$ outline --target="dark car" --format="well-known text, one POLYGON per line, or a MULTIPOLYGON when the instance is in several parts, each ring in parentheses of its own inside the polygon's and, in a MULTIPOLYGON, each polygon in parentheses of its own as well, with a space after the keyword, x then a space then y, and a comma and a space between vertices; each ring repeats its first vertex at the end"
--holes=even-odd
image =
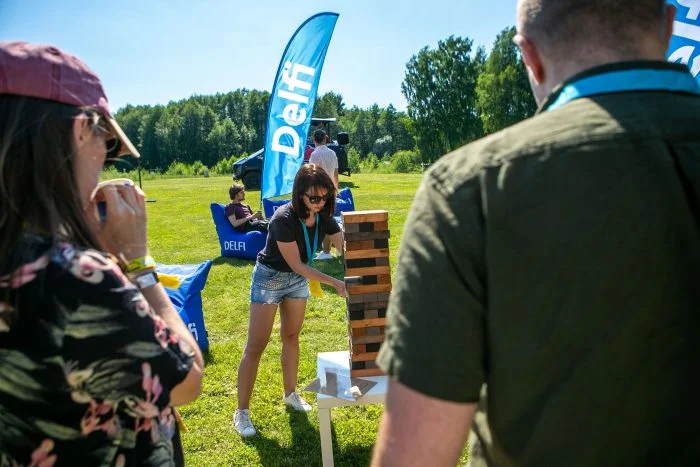
MULTIPOLYGON (((264 147, 254 153, 233 163, 233 176, 234 180, 241 180, 246 188, 250 190, 256 190, 260 188, 262 170, 263 166, 264 152, 264 147)), ((347 133, 342 132, 337 134, 337 140, 326 145, 335 152, 338 159, 338 173, 351 176, 351 169, 348 165, 348 159, 345 147, 349 142, 349 137, 347 133)), ((328 134, 330 134, 330 123, 335 122, 334 118, 326 119, 312 119, 312 126, 323 129, 328 134)), ((307 163, 311 153, 314 148, 313 141, 306 146, 304 153, 304 163, 307 163)))

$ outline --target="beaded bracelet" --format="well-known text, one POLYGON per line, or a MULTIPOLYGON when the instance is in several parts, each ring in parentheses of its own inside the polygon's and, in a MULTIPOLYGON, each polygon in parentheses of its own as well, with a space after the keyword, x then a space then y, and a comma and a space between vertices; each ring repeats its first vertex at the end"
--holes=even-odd
POLYGON ((156 268, 156 264, 152 256, 147 255, 142 257, 141 257, 130 260, 127 264, 126 271, 128 274, 132 274, 147 270, 156 268))

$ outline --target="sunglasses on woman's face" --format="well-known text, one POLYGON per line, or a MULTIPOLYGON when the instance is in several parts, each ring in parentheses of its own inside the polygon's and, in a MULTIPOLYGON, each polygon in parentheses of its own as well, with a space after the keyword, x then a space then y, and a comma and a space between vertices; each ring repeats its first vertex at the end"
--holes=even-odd
POLYGON ((314 195, 310 195, 306 193, 304 193, 304 197, 305 195, 309 201, 310 204, 318 204, 322 202, 326 202, 331 197, 327 194, 323 196, 314 195))
POLYGON ((115 159, 121 147, 121 142, 113 133, 111 128, 106 119, 97 113, 90 113, 88 116, 94 129, 104 134, 105 136, 106 158, 105 164, 107 165, 115 159))

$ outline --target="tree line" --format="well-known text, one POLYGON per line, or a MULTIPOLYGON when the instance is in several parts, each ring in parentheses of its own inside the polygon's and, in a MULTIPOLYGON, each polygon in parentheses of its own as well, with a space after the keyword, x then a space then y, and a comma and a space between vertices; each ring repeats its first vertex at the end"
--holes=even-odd
MULTIPOLYGON (((483 47, 474 48, 472 39, 452 36, 438 42, 437 48, 424 47, 408 61, 401 89, 408 103, 406 112, 399 111, 392 105, 381 107, 375 104, 367 108, 347 107, 340 93, 329 92, 318 97, 313 113, 314 117, 337 118, 335 130, 350 133, 350 151, 363 159, 371 156, 380 159, 400 151, 415 151, 423 162, 431 162, 453 149, 531 116, 536 109, 529 87, 527 76, 516 47, 512 41, 516 29, 509 27, 500 32, 488 56, 483 47)), ((141 165, 148 169, 162 171, 175 163, 193 164, 198 161, 210 168, 223 161, 256 151, 263 146, 270 92, 257 90, 239 89, 231 92, 212 95, 197 95, 165 105, 124 106, 115 115, 123 129, 141 152, 141 165)))

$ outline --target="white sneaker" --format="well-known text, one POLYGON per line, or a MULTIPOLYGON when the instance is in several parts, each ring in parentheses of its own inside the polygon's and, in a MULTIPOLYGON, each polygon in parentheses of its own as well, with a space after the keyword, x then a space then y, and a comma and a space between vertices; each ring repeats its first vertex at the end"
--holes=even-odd
POLYGON ((320 252, 315 258, 315 260, 328 260, 333 259, 333 255, 329 252, 328 253, 324 252, 320 252))
POLYGON ((251 421, 248 409, 240 410, 236 408, 234 415, 234 426, 239 435, 245 438, 251 437, 256 435, 256 431, 251 421))
POLYGON ((287 405, 298 411, 303 411, 307 412, 312 410, 311 404, 309 404, 295 392, 292 392, 289 396, 283 397, 283 402, 287 405))

